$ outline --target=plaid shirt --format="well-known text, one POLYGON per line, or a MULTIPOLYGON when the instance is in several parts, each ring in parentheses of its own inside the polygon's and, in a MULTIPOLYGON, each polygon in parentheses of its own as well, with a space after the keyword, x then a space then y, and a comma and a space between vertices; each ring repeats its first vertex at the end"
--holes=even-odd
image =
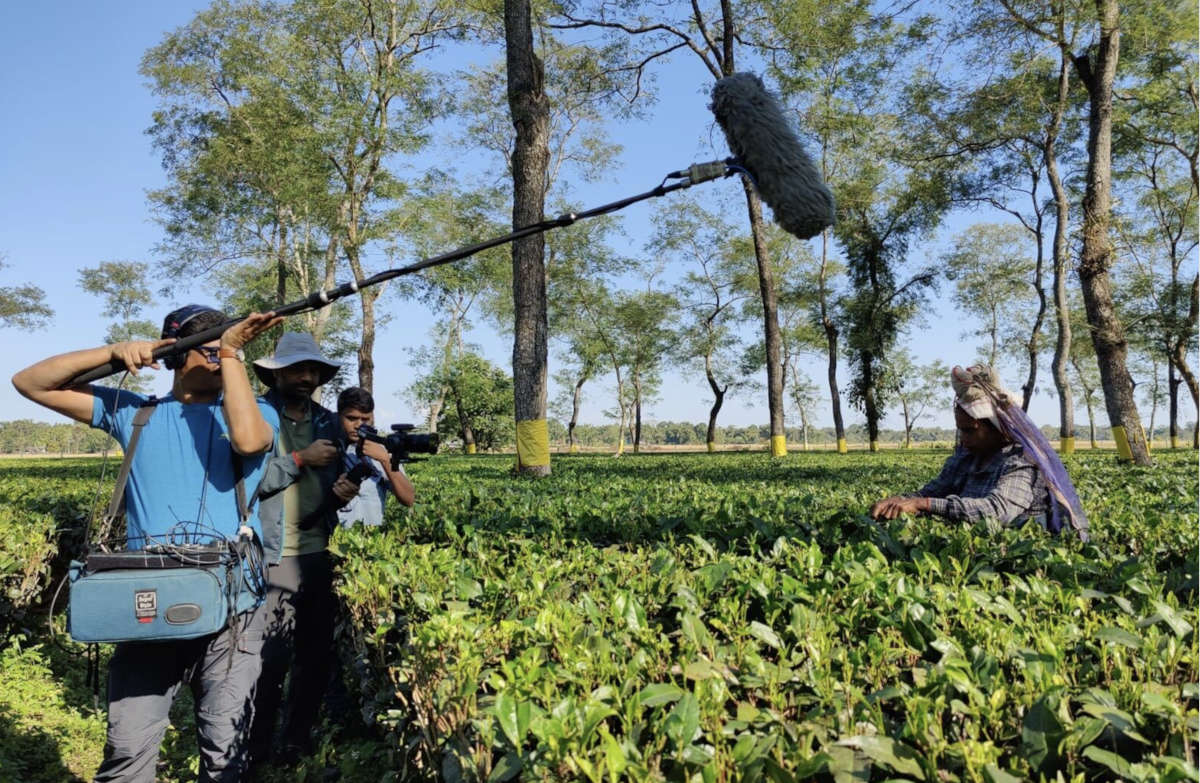
POLYGON ((1017 444, 1010 444, 983 462, 961 446, 946 460, 939 475, 915 494, 930 499, 930 513, 954 520, 976 520, 991 518, 1006 524, 1046 514, 1047 508, 1047 488, 1038 468, 1023 456, 1023 448, 1017 444))

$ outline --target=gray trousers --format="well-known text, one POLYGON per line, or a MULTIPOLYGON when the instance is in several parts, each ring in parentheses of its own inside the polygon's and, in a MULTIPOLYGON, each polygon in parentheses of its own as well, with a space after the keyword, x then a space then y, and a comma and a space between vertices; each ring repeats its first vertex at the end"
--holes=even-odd
POLYGON ((275 747, 275 724, 283 700, 284 682, 290 673, 282 741, 284 747, 292 746, 304 755, 312 751, 312 733, 325 692, 332 664, 333 636, 337 603, 332 590, 332 560, 327 550, 303 555, 282 557, 279 563, 268 567, 266 604, 267 618, 261 674, 255 696, 255 718, 250 740, 252 761, 256 764, 269 760, 275 747))
POLYGON ((266 615, 264 605, 238 616, 237 635, 227 629, 212 635, 189 640, 156 642, 126 642, 117 645, 108 668, 108 727, 104 758, 94 782, 154 783, 159 749, 169 722, 169 711, 181 685, 188 684, 194 696, 201 783, 216 781, 232 783, 240 780, 246 765, 248 736, 253 717, 254 687, 260 671, 266 615))

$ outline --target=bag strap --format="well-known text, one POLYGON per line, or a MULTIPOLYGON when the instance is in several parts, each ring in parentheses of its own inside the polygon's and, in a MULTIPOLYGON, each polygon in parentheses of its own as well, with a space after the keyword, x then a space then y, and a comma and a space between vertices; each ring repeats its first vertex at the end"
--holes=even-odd
POLYGON ((235 493, 239 517, 239 525, 245 525, 249 518, 250 510, 246 501, 244 478, 244 469, 242 457, 235 450, 233 453, 233 466, 237 479, 235 487, 235 493))
POLYGON ((144 427, 153 413, 159 401, 156 397, 151 396, 138 410, 133 417, 131 435, 124 453, 122 464, 116 480, 113 494, 106 513, 106 518, 110 520, 114 519, 124 511, 124 492, 131 469, 132 460, 139 438, 144 427))

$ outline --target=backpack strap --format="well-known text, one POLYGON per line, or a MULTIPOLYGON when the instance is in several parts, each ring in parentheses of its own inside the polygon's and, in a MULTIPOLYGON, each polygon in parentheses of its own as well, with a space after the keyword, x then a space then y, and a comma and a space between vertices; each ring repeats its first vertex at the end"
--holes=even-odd
POLYGON ((113 520, 124 512, 124 491, 131 469, 132 460, 139 438, 144 427, 153 413, 159 401, 158 398, 151 396, 137 411, 132 421, 132 430, 130 438, 124 453, 122 464, 116 480, 113 494, 106 513, 106 519, 113 520))

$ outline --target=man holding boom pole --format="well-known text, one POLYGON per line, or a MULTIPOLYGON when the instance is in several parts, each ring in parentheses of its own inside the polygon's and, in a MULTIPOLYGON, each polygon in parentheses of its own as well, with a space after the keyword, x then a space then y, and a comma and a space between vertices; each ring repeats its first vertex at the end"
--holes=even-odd
MULTIPOLYGON (((154 406, 133 452, 126 496, 127 548, 136 549, 171 538, 179 529, 206 529, 232 540, 240 535, 242 509, 235 495, 240 482, 254 487, 262 477, 265 455, 274 442, 278 420, 272 408, 256 402, 241 357, 241 348, 281 320, 272 313, 255 313, 224 330, 219 336, 180 355, 165 355, 162 363, 175 372, 171 393, 158 401, 126 390, 90 385, 70 385, 74 378, 115 360, 136 375, 141 368, 160 368, 152 353, 181 339, 224 324, 229 318, 212 308, 190 304, 167 315, 160 340, 124 342, 50 357, 19 372, 11 380, 20 394, 52 410, 110 433, 128 451, 138 409, 154 406)), ((107 741, 96 781, 152 782, 172 703, 181 685, 189 685, 195 698, 201 781, 239 781, 244 771, 254 686, 259 673, 265 620, 260 597, 250 592, 227 628, 192 639, 120 642, 109 664, 107 741)), ((245 523, 258 535, 258 519, 251 513, 245 523)), ((247 576, 261 585, 263 573, 247 576)))

